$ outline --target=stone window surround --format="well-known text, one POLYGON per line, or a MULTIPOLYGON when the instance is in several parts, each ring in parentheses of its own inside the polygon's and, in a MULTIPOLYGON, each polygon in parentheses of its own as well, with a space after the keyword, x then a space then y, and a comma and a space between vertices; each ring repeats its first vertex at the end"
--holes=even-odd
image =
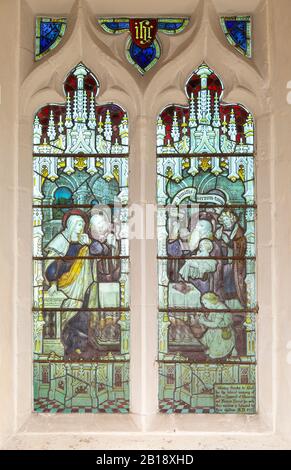
POLYGON ((0 20, 2 30, 7 29, 7 42, 0 46, 1 57, 6 65, 0 76, 2 95, 0 136, 4 165, 0 178, 3 207, 3 225, 11 227, 2 231, 0 237, 5 248, 1 270, 1 291, 3 322, 0 340, 2 377, 6 378, 1 394, 2 440, 6 448, 168 448, 216 448, 285 447, 290 429, 290 367, 287 360, 290 323, 287 296, 279 293, 279 287, 287 292, 291 273, 287 262, 290 222, 283 217, 288 208, 288 149, 288 112, 286 84, 289 78, 287 60, 289 24, 278 12, 283 10, 291 12, 291 5, 285 0, 270 0, 237 0, 238 10, 234 12, 232 0, 182 1, 177 12, 175 2, 151 1, 136 11, 129 0, 125 1, 120 12, 117 2, 93 0, 82 1, 78 4, 70 0, 46 2, 42 0, 2 0, 0 20), (191 415, 157 415, 157 378, 156 347, 157 341, 156 240, 131 240, 131 411, 130 415, 52 416, 32 414, 31 268, 32 126, 34 111, 47 102, 63 102, 62 85, 65 76, 79 61, 83 61, 100 80, 99 102, 114 101, 128 109, 130 129, 130 200, 135 204, 155 203, 155 119, 160 110, 170 103, 186 104, 184 85, 188 75, 204 60, 222 77, 225 86, 224 99, 228 102, 241 102, 253 112, 256 122, 257 199, 259 208, 257 225, 258 243, 257 253, 259 318, 258 325, 258 414, 254 416, 226 415, 207 416, 191 415), (162 37, 163 56, 155 67, 142 78, 123 58, 124 38, 104 35, 93 22, 97 15, 169 15, 173 13, 192 17, 189 27, 172 42, 170 37, 162 37), (33 43, 32 36, 35 14, 68 14, 70 22, 62 44, 51 54, 37 64, 33 63, 33 43), (225 39, 219 24, 219 14, 252 13, 256 33, 253 61, 248 61, 234 51, 225 39), (7 25, 7 15, 13 15, 18 20, 7 25), (278 229, 277 219, 282 221, 282 234, 278 229), (280 158, 281 165, 275 165, 275 158, 280 158), (7 43, 11 49, 7 55, 7 43))

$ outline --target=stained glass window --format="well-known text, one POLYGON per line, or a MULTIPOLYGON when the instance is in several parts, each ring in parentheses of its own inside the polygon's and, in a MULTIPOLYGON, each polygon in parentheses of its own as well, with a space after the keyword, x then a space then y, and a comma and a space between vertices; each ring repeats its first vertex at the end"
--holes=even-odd
POLYGON ((126 58, 142 75, 149 70, 156 64, 160 57, 161 53, 161 48, 159 40, 157 36, 157 32, 161 32, 166 34, 173 35, 181 33, 190 21, 186 18, 100 18, 98 21, 103 30, 111 34, 119 34, 125 32, 131 33, 127 40, 126 47, 126 58))
POLYGON ((220 20, 221 26, 229 43, 233 46, 243 55, 251 59, 252 53, 252 48, 251 25, 251 16, 233 16, 231 17, 221 17, 220 20))
POLYGON ((99 89, 98 79, 81 62, 69 74, 64 83, 65 104, 47 104, 35 113, 33 128, 33 277, 34 411, 55 413, 90 412, 126 413, 129 407, 129 287, 128 282, 129 254, 127 229, 128 211, 128 119, 126 111, 114 103, 97 104, 96 99, 99 89))
POLYGON ((35 60, 39 60, 52 50, 59 44, 63 37, 65 33, 67 24, 67 18, 59 18, 37 17, 36 20, 35 48, 35 60))
POLYGON ((201 64, 186 83, 187 106, 171 105, 165 108, 158 117, 156 130, 157 135, 158 268, 159 290, 159 406, 162 413, 256 413, 256 318, 257 314, 255 268, 256 251, 255 240, 255 222, 256 218, 254 152, 254 122, 252 114, 241 104, 229 104, 222 101, 223 85, 219 77, 205 64, 201 64))

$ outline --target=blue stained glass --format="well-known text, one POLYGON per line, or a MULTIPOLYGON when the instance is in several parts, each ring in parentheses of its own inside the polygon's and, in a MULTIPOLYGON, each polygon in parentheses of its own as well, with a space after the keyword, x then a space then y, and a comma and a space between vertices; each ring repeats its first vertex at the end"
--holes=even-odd
POLYGON ((183 31, 189 22, 188 18, 180 18, 102 18, 98 19, 98 23, 106 33, 117 35, 127 31, 131 34, 130 35, 127 41, 126 50, 126 57, 129 63, 136 67, 139 72, 143 74, 155 65, 159 59, 161 54, 160 46, 158 37, 156 36, 157 30, 162 33, 170 35, 176 35, 183 31), (144 26, 145 30, 144 34, 148 37, 144 43, 140 43, 140 42, 139 32, 135 38, 135 28, 137 23, 141 25, 145 20, 149 26, 144 26), (147 31, 147 27, 151 28, 155 28, 153 35, 147 31), (147 45, 147 47, 145 48, 140 47, 140 44, 147 45), (135 23, 135 27, 131 26, 135 23))
POLYGON ((240 53, 249 58, 251 57, 252 46, 251 27, 251 16, 234 16, 232 17, 221 17, 220 22, 224 33, 229 43, 237 49, 240 53))
MULTIPOLYGON (((113 103, 97 104, 96 99, 99 89, 99 81, 84 64, 80 63, 67 75, 64 83, 65 103, 44 105, 36 112, 33 128, 33 292, 34 411, 41 413, 127 413, 129 409, 129 333, 130 324, 129 301, 129 282, 128 211, 126 206, 128 199, 128 119, 125 110, 113 103), (102 225, 104 229, 103 236, 99 229, 102 225)), ((37 38, 40 39, 40 17, 37 23, 37 38)), ((52 32, 47 28, 48 37, 52 32)))
POLYGON ((232 38, 236 43, 238 45, 243 48, 246 53, 247 51, 247 22, 245 21, 225 21, 226 26, 230 35, 232 38))
POLYGON ((154 43, 150 45, 150 46, 146 48, 142 48, 138 46, 134 43, 132 43, 129 49, 130 57, 131 55, 132 60, 136 63, 144 70, 153 62, 156 57, 157 53, 156 48, 154 43))
POLYGON ((41 53, 47 50, 54 42, 57 38, 61 30, 62 24, 60 23, 44 23, 42 22, 40 26, 40 51, 41 53))
POLYGON ((129 22, 117 22, 111 21, 113 22, 106 22, 102 24, 102 26, 104 25, 105 26, 111 30, 113 31, 128 30, 129 28, 129 22))
POLYGON ((69 188, 65 187, 61 187, 56 190, 54 195, 56 204, 65 204, 69 202, 72 198, 72 192, 69 188))
MULTIPOLYGON (((256 299, 256 227, 254 140, 255 127, 252 115, 243 105, 222 102, 223 84, 215 73, 204 63, 197 68, 186 84, 185 88, 190 106, 170 105, 161 112, 157 121, 157 202, 159 206, 157 215, 159 315, 158 358, 160 371, 159 384, 159 408, 162 413, 256 414, 256 322, 258 310, 256 299)), ((232 40, 233 46, 242 48, 232 40)), ((250 29, 247 24, 248 42, 250 29)))
POLYGON ((55 18, 37 17, 36 20, 35 50, 35 59, 38 60, 55 48, 59 44, 63 37, 66 29, 67 22, 66 18, 55 18))
POLYGON ((163 29, 167 30, 174 31, 178 29, 183 25, 183 21, 175 23, 165 22, 159 21, 158 25, 158 29, 163 29))
POLYGON ((190 19, 186 18, 159 18, 158 21, 158 30, 166 34, 173 35, 182 32, 188 24, 190 19))

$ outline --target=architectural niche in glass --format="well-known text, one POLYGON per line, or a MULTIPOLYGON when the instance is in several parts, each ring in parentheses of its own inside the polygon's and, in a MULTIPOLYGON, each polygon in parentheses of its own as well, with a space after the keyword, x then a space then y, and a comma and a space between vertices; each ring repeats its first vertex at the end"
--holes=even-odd
POLYGON ((127 230, 128 210, 128 120, 126 112, 114 103, 96 104, 99 87, 98 79, 80 62, 70 73, 64 82, 65 104, 49 104, 41 108, 35 115, 33 129, 33 187, 33 282, 34 410, 40 412, 122 412, 128 412, 129 387, 128 370, 129 357, 128 244, 127 230))
POLYGON ((256 408, 256 316, 257 312, 255 270, 255 215, 256 209, 254 183, 254 123, 252 115, 243 105, 222 103, 223 84, 216 74, 205 64, 201 64, 186 83, 186 92, 189 102, 188 106, 170 105, 161 112, 157 121, 157 172, 158 240, 159 315, 159 406, 161 412, 230 413, 256 413, 256 408))

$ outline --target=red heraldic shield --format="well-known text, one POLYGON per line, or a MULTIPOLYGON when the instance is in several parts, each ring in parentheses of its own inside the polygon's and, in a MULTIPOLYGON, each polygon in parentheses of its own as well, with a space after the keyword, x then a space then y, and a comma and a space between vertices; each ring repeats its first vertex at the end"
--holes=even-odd
POLYGON ((133 42, 138 46, 142 48, 149 47, 153 42, 156 36, 157 31, 158 27, 158 23, 157 19, 137 18, 130 18, 130 31, 133 42))

